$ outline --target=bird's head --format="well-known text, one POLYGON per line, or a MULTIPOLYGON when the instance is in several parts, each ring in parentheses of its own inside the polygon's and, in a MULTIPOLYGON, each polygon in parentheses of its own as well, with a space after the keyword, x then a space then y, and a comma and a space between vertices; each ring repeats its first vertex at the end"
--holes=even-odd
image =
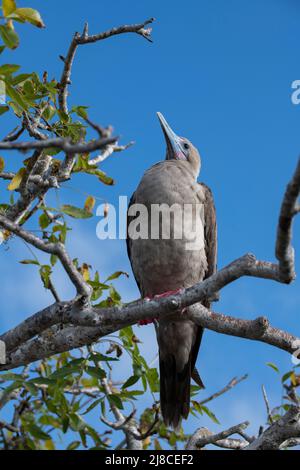
POLYGON ((166 160, 172 160, 185 161, 189 163, 192 171, 196 178, 198 177, 200 170, 201 162, 200 155, 196 147, 186 138, 177 136, 171 128, 162 114, 159 112, 157 113, 165 138, 167 147, 166 160))

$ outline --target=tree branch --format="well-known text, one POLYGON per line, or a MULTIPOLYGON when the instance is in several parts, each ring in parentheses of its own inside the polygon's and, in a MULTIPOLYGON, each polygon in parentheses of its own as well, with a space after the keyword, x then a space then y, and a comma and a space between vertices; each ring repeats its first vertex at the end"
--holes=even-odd
POLYGON ((96 150, 100 150, 104 148, 108 145, 114 144, 118 139, 117 137, 111 138, 100 138, 92 140, 88 142, 83 143, 79 142, 72 144, 69 138, 56 137, 58 138, 51 138, 42 140, 19 142, 10 142, 4 141, 0 142, 0 150, 17 150, 25 152, 29 150, 40 150, 52 148, 56 148, 61 150, 68 154, 83 153, 87 153, 92 152, 96 150))
POLYGON ((281 207, 277 231, 276 252, 276 257, 279 262, 279 274, 283 281, 288 283, 295 279, 294 254, 294 250, 291 245, 292 235, 292 224, 293 218, 298 212, 298 205, 297 201, 299 196, 300 180, 300 160, 299 158, 297 167, 291 180, 286 189, 281 207))
MULTIPOLYGON (((101 419, 104 423, 116 430, 121 430, 124 432, 126 440, 128 450, 142 450, 143 447, 140 439, 136 439, 135 435, 139 436, 139 432, 137 428, 134 420, 135 410, 126 418, 121 411, 117 407, 114 403, 110 402, 111 410, 116 419, 115 423, 110 422, 103 415, 101 419)), ((109 383, 107 378, 102 378, 101 383, 107 396, 111 395, 112 391, 109 383)))
POLYGON ((65 58, 61 57, 64 63, 64 67, 60 81, 60 85, 58 97, 59 107, 61 112, 66 113, 68 112, 67 102, 68 90, 67 91, 68 86, 71 82, 71 71, 76 51, 78 46, 92 43, 100 41, 116 35, 127 33, 135 33, 140 35, 151 42, 151 28, 145 29, 145 26, 153 22, 155 18, 151 18, 142 23, 131 25, 125 25, 113 28, 111 30, 98 34, 89 36, 87 23, 82 34, 76 33, 75 34, 70 45, 68 52, 65 58))
POLYGON ((245 448, 245 450, 275 450, 279 449, 282 444, 286 441, 292 438, 300 438, 300 406, 291 406, 285 415, 272 424, 269 428, 264 431, 261 435, 245 448))
POLYGON ((216 434, 211 433, 210 431, 205 428, 199 428, 189 439, 186 446, 186 450, 195 450, 200 449, 204 447, 209 444, 213 444, 218 445, 222 447, 234 449, 240 448, 239 449, 246 447, 248 443, 238 440, 227 440, 228 437, 234 434, 238 434, 248 427, 249 423, 248 421, 239 424, 234 426, 226 430, 216 434))
POLYGON ((199 402, 200 405, 203 405, 213 400, 226 393, 231 389, 240 383, 248 378, 248 374, 245 374, 245 375, 239 378, 234 377, 225 387, 220 390, 216 392, 210 396, 204 399, 199 402))

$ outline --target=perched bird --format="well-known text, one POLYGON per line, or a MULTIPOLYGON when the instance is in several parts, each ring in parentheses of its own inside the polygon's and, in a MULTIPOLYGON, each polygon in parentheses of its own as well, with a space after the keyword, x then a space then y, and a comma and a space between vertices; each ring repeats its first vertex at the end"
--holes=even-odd
MULTIPOLYGON (((129 203, 127 223, 127 249, 133 272, 142 297, 152 298, 156 296, 166 296, 190 286, 212 275, 216 270, 217 241, 215 208, 211 191, 205 184, 197 182, 201 164, 199 152, 190 141, 175 134, 161 113, 157 113, 166 142, 166 158, 146 171, 129 203), (162 208, 159 218, 153 216, 153 211, 162 208), (163 218, 166 208, 171 207, 170 216, 163 218), (148 210, 141 218, 141 205, 148 210), (141 237, 133 233, 138 227, 141 237), (184 215, 179 223, 178 215, 180 212, 184 215)), ((160 317, 156 328, 159 351, 160 381, 160 397, 161 411, 165 424, 178 429, 182 418, 188 418, 190 403, 190 389, 191 375, 197 380, 195 365, 202 336, 203 329, 186 318, 186 309, 181 311, 160 317)), ((203 304, 208 307, 212 299, 204 299, 203 304)), ((202 384, 199 375, 198 383, 202 384)))

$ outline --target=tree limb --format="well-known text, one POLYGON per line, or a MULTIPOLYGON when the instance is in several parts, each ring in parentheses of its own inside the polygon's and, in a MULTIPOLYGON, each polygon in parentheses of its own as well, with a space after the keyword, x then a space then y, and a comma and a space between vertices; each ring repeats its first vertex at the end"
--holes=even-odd
POLYGON ((117 137, 106 138, 102 138, 94 139, 88 142, 83 143, 79 142, 72 144, 69 138, 58 137, 56 138, 52 138, 41 140, 18 142, 10 142, 4 141, 0 142, 0 150, 17 150, 25 152, 29 150, 40 150, 52 148, 56 148, 61 150, 68 154, 83 153, 87 153, 92 152, 96 150, 100 150, 104 148, 108 145, 114 144, 118 139, 117 137))
POLYGON ((300 407, 292 405, 286 413, 286 414, 276 421, 267 429, 256 439, 250 444, 244 450, 276 450, 280 448, 284 442, 292 438, 300 438, 300 407))
POLYGON ((240 449, 248 445, 242 441, 238 440, 229 441, 227 438, 232 435, 240 432, 247 428, 250 422, 246 421, 228 429, 216 434, 211 433, 208 429, 204 428, 199 428, 189 439, 186 446, 186 450, 195 450, 200 449, 204 447, 209 444, 219 445, 220 447, 240 449))
POLYGON ((125 25, 113 28, 105 32, 89 36, 88 33, 88 25, 86 24, 82 34, 76 33, 75 34, 70 45, 68 52, 65 58, 61 57, 64 63, 64 66, 60 81, 58 99, 60 111, 64 113, 68 113, 67 100, 68 92, 67 88, 70 83, 71 75, 71 71, 76 51, 78 46, 92 43, 100 41, 116 35, 119 35, 125 33, 135 33, 140 35, 151 42, 151 28, 145 29, 145 26, 153 22, 155 18, 151 18, 142 23, 131 25, 125 25))

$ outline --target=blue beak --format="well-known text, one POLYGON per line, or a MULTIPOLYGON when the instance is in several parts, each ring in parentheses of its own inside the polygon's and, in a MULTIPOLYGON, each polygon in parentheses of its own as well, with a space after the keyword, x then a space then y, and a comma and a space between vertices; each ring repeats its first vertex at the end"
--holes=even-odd
POLYGON ((157 115, 164 134, 167 146, 167 159, 186 160, 185 153, 182 144, 182 139, 176 135, 167 122, 163 115, 159 112, 157 112, 157 115))

